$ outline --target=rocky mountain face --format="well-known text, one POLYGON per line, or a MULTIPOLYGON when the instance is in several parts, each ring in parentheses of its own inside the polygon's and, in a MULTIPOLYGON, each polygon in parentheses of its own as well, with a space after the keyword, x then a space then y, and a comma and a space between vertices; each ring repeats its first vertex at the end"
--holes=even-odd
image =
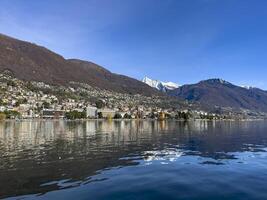
POLYGON ((167 90, 173 90, 178 88, 179 86, 178 84, 171 82, 164 82, 156 80, 151 79, 147 77, 146 77, 144 78, 143 78, 142 82, 145 83, 151 87, 163 92, 167 92, 167 90))
POLYGON ((234 85, 226 81, 219 79, 208 79, 210 80, 201 81, 197 84, 185 85, 178 88, 174 90, 168 92, 169 95, 193 102, 196 102, 207 107, 217 106, 220 107, 228 107, 240 109, 246 109, 258 111, 267 112, 267 92, 263 90, 256 88, 246 88, 234 85))
POLYGON ((31 81, 39 81, 51 84, 57 84, 68 85, 68 83, 72 81, 77 82, 86 83, 92 86, 123 93, 136 94, 140 94, 149 96, 155 94, 159 95, 161 93, 138 80, 126 76, 115 74, 98 65, 91 62, 76 60, 68 60, 57 54, 43 47, 27 42, 19 40, 0 34, 0 71, 8 70, 12 72, 14 76, 22 80, 31 81))

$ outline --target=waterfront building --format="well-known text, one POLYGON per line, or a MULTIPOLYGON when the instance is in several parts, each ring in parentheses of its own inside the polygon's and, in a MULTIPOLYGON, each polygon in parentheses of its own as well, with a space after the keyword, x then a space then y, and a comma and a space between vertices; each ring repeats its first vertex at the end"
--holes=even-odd
POLYGON ((97 116, 97 107, 91 106, 87 106, 86 109, 86 117, 89 118, 96 118, 97 116))
POLYGON ((64 111, 60 110, 48 109, 43 109, 42 112, 42 117, 44 118, 53 119, 64 118, 64 113, 65 115, 64 111))
POLYGON ((116 112, 114 110, 106 108, 102 109, 100 109, 99 108, 98 113, 101 113, 103 118, 114 118, 116 112))

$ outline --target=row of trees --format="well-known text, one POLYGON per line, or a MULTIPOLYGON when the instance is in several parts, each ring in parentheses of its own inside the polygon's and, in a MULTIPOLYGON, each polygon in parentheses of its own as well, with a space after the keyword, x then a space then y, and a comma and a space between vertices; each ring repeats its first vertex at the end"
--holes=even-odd
POLYGON ((133 117, 131 115, 127 113, 126 114, 125 113, 123 117, 121 114, 117 113, 114 115, 114 119, 124 119, 122 118, 126 119, 130 119, 133 117))
MULTIPOLYGON (((65 117, 68 119, 72 120, 79 119, 83 119, 87 118, 86 113, 85 111, 81 112, 77 111, 72 111, 65 113, 65 117)), ((116 113, 113 118, 114 119, 131 119, 131 115, 126 113, 123 117, 121 114, 117 113, 116 113)), ((98 118, 101 119, 103 118, 103 116, 101 112, 98 113, 98 118)), ((110 119, 112 119, 112 116, 109 116, 111 117, 107 117, 110 119)))
POLYGON ((77 111, 73 110, 75 111, 72 111, 65 113, 65 117, 68 119, 73 120, 78 119, 82 119, 86 118, 86 112, 85 111, 81 112, 77 111))
MULTIPOLYGON (((114 119, 131 119, 131 115, 127 113, 123 116, 121 114, 117 113, 116 113, 113 118, 114 119)), ((104 118, 101 112, 98 113, 98 118, 101 119, 103 119, 104 118)), ((112 119, 112 116, 109 116, 106 118, 111 119, 112 119)))
MULTIPOLYGON (((176 116, 175 114, 175 119, 180 120, 185 120, 185 121, 190 119, 191 117, 192 119, 192 114, 188 112, 178 112, 176 116)), ((117 112, 113 118, 116 119, 131 119, 132 117, 131 115, 127 113, 123 116, 120 114, 118 113, 117 112)), ((154 119, 160 119, 161 116, 157 114, 153 113, 152 112, 150 116, 149 117, 149 118, 154 119)), ((172 118, 169 114, 165 114, 164 119, 170 119, 172 118)), ((100 112, 98 116, 99 118, 103 118, 100 112)))
POLYGON ((180 120, 185 120, 185 121, 189 120, 192 116, 193 115, 189 112, 179 112, 175 115, 175 119, 180 120))
POLYGON ((16 111, 3 111, 5 112, 0 112, 0 120, 9 119, 14 119, 22 117, 20 116, 22 115, 18 112, 16 111))

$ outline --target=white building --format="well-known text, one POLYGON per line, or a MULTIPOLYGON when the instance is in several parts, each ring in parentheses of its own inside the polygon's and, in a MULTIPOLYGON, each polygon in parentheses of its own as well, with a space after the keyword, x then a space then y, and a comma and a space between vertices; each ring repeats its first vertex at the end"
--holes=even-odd
POLYGON ((89 118, 96 118, 97 116, 97 108, 93 106, 87 106, 86 109, 86 117, 89 118))
POLYGON ((4 112, 6 109, 6 107, 2 106, 0 106, 0 112, 4 112))

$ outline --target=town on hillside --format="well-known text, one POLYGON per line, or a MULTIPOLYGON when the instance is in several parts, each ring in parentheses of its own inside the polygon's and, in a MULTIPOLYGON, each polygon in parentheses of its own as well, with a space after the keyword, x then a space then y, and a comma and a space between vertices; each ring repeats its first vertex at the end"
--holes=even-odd
MULTIPOLYGON (((161 119, 175 119, 179 120, 200 119, 232 119, 233 116, 222 114, 206 112, 198 109, 190 108, 191 105, 174 99, 161 96, 154 96, 152 97, 140 95, 134 95, 118 93, 91 87, 89 85, 81 83, 71 83, 70 86, 61 86, 49 85, 42 82, 29 82, 20 80, 12 76, 8 70, 0 74, 0 120, 9 119, 30 119, 34 118, 53 119, 67 119, 71 120, 78 119, 161 119)), ((239 115, 234 114, 235 118, 244 118, 241 114, 239 115)))

